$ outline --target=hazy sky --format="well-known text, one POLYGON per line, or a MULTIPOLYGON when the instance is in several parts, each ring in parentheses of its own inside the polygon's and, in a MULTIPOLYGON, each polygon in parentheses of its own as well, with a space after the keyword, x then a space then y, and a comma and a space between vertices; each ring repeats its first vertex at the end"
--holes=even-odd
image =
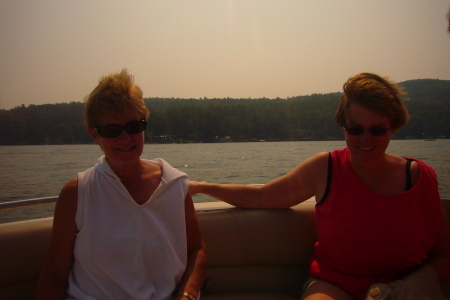
POLYGON ((22 105, 81 101, 95 86, 102 75, 128 68, 144 92, 144 97, 217 98, 229 97, 233 98, 286 97, 339 91, 349 76, 361 72, 374 72, 397 81, 425 78, 450 79, 450 35, 447 31, 446 14, 450 6, 450 0, 203 0, 163 0, 159 1, 145 0, 0 0, 0 110, 22 105))

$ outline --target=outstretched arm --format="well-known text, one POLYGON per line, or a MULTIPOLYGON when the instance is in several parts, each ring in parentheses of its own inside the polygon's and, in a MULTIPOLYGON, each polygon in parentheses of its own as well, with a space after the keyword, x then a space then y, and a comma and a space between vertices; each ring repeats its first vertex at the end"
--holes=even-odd
POLYGON ((300 203, 314 196, 321 196, 325 190, 326 184, 328 160, 328 153, 322 152, 309 158, 288 173, 262 186, 254 186, 238 184, 219 184, 204 182, 190 181, 189 191, 193 195, 199 193, 205 194, 239 207, 252 208, 286 208, 300 203))

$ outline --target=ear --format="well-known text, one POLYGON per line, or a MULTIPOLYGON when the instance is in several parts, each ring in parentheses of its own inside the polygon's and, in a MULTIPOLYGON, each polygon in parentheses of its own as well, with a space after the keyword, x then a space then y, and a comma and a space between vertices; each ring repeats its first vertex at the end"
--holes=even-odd
POLYGON ((94 142, 98 144, 98 138, 99 140, 98 134, 92 127, 88 127, 87 130, 88 132, 91 136, 94 141, 94 142))

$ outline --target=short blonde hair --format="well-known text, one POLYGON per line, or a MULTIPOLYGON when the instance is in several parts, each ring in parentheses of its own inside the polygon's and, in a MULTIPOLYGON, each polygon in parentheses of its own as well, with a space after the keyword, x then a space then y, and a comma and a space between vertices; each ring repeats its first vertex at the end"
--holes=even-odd
POLYGON ((127 69, 122 69, 121 73, 115 73, 101 77, 97 86, 84 100, 85 111, 84 114, 86 127, 92 127, 99 126, 98 121, 99 116, 104 112, 110 113, 121 116, 126 108, 135 110, 141 115, 142 119, 147 119, 150 113, 143 100, 143 93, 140 87, 134 83, 134 77, 128 73, 127 69))
POLYGON ((387 116, 391 124, 391 129, 395 132, 400 128, 405 126, 409 118, 408 112, 404 104, 403 91, 395 83, 390 81, 387 77, 381 77, 378 75, 370 73, 361 73, 349 78, 343 86, 344 93, 335 116, 335 120, 341 128, 346 127, 346 116, 348 108, 352 103, 356 103, 381 115, 387 116))

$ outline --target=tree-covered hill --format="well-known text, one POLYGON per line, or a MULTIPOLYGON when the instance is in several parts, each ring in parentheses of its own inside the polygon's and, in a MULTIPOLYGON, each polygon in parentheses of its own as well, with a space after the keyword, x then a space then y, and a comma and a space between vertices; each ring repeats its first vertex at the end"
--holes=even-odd
MULTIPOLYGON (((343 139, 342 130, 336 125, 333 118, 342 93, 330 93, 295 97, 284 99, 279 98, 273 99, 264 98, 258 99, 176 99, 148 98, 144 100, 151 113, 145 141, 158 143, 169 142, 206 142, 276 140, 298 140, 311 139, 316 140, 343 139)), ((83 104, 79 102, 68 103, 21 106, 8 110, 0 110, 0 145, 47 144, 71 144, 90 143, 91 139, 84 128, 83 119, 83 104)), ((394 138, 405 138, 450 137, 450 123, 448 119, 450 111, 450 80, 418 79, 399 83, 407 93, 407 105, 411 118, 407 126, 398 133, 394 138)))

